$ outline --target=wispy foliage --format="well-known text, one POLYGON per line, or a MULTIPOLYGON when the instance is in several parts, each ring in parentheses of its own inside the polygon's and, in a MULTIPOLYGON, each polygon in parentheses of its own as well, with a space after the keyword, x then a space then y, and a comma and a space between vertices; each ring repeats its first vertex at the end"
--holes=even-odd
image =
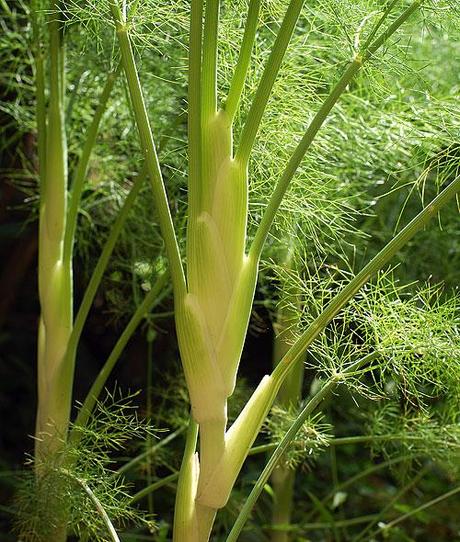
POLYGON ((131 498, 128 487, 123 480, 113 475, 112 466, 114 462, 113 454, 124 449, 126 445, 134 440, 145 439, 147 435, 155 435, 153 429, 137 417, 136 410, 131 401, 133 397, 123 398, 110 394, 105 402, 99 402, 93 416, 85 428, 75 427, 77 438, 71 442, 62 442, 62 448, 52 458, 47 457, 45 463, 36 457, 32 467, 38 475, 30 471, 26 474, 17 499, 18 516, 17 529, 23 541, 30 542, 46 542, 50 533, 55 532, 55 526, 64 520, 70 529, 80 536, 89 536, 91 540, 104 542, 112 540, 107 530, 107 525, 101 514, 101 508, 105 511, 113 525, 119 528, 135 524, 142 524, 154 529, 153 520, 131 506, 131 498))

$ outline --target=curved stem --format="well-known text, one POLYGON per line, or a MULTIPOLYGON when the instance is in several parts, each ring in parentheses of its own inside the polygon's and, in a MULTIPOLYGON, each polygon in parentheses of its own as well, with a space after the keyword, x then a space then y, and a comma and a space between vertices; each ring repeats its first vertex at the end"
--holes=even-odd
POLYGON ((230 121, 233 121, 236 114, 246 79, 250 61, 251 54, 255 41, 259 14, 260 10, 261 0, 250 0, 243 38, 237 64, 232 79, 228 95, 223 108, 227 114, 230 121))
POLYGON ((241 138, 235 158, 244 164, 248 163, 249 158, 260 124, 263 115, 287 48, 289 44, 301 10, 305 0, 291 0, 286 12, 259 84, 241 135, 241 138))
POLYGON ((114 542, 120 542, 118 535, 109 517, 102 504, 86 482, 65 469, 61 469, 60 471, 80 485, 85 492, 93 503, 96 509, 102 520, 106 526, 111 539, 114 542))

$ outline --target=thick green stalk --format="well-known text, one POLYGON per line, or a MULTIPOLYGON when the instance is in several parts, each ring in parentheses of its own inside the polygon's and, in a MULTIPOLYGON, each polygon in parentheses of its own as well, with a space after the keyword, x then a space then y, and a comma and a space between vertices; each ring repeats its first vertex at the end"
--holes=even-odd
POLYGON ((169 262, 170 270, 176 302, 183 298, 186 292, 186 283, 179 250, 173 224, 156 149, 146 108, 132 48, 129 38, 125 19, 116 1, 112 0, 110 6, 115 24, 121 53, 121 57, 140 139, 142 152, 144 156, 151 183, 160 226, 169 262))
MULTIPOLYGON (((49 94, 45 125, 44 77, 43 60, 38 52, 36 71, 37 81, 37 128, 43 132, 39 134, 40 184, 39 247, 39 264, 38 275, 40 307, 41 311, 38 334, 37 378, 38 382, 38 399, 35 438, 35 465, 37 477, 41 477, 54 464, 66 441, 70 417, 73 376, 73 368, 66 363, 65 354, 72 327, 73 309, 72 274, 71 267, 63 261, 63 245, 66 221, 67 178, 67 146, 65 130, 63 85, 64 49, 62 28, 58 18, 59 0, 51 0, 47 27, 49 36, 49 94)), ((56 512, 56 520, 48 536, 49 542, 63 542, 66 538, 66 504, 59 501, 61 496, 53 496, 49 504, 56 512)), ((34 30, 39 48, 38 23, 36 19, 34 30)))
MULTIPOLYGON (((71 268, 62 261, 62 253, 66 216, 67 154, 64 121, 64 107, 61 87, 63 55, 63 38, 56 12, 59 7, 57 2, 51 2, 51 13, 49 20, 49 102, 47 114, 46 151, 44 181, 41 187, 41 200, 39 234, 39 293, 41 309, 41 320, 39 333, 38 386, 38 406, 36 432, 36 456, 38 465, 61 447, 66 435, 69 422, 73 373, 65 362, 65 352, 72 325, 72 283, 71 268)), ((39 110, 39 123, 43 122, 43 103, 39 110)), ((43 86, 43 81, 39 81, 39 86, 43 86)), ((43 141, 40 147, 43 153, 43 141)))
POLYGON ((305 0, 291 0, 278 33, 270 55, 265 68, 242 132, 238 149, 235 158, 243 164, 247 165, 250 155, 260 124, 263 115, 287 48, 288 46, 305 0))
POLYGON ((252 51, 256 36, 257 26, 260 9, 261 0, 250 0, 243 38, 237 64, 232 79, 228 95, 223 108, 227 114, 230 122, 232 122, 238 109, 239 102, 243 91, 249 66, 252 51))

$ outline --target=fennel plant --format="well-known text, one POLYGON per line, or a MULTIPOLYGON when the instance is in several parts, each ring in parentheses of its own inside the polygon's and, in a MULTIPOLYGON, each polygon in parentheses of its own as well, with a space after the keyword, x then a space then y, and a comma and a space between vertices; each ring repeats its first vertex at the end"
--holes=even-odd
MULTIPOLYGON (((169 280, 172 287, 176 333, 191 406, 185 449, 177 485, 173 535, 174 541, 209 541, 217 512, 227 504, 238 475, 277 396, 294 371, 298 371, 309 349, 313 352, 340 312, 353 302, 366 284, 388 266, 394 256, 450 202, 460 190, 460 179, 456 173, 436 196, 369 260, 358 273, 343 281, 336 276, 325 287, 325 303, 316 305, 303 330, 294 335, 271 374, 265 375, 230 427, 227 418, 228 401, 234 394, 242 352, 248 329, 263 251, 275 241, 269 236, 289 188, 340 100, 347 96, 367 65, 375 69, 383 50, 397 47, 399 32, 411 23, 411 29, 432 13, 444 10, 428 0, 363 3, 346 58, 338 63, 334 77, 315 98, 317 106, 298 142, 282 163, 278 177, 270 180, 268 201, 255 217, 256 227, 248 235, 248 219, 251 215, 251 176, 259 167, 256 143, 263 118, 301 15, 314 18, 301 0, 266 7, 260 0, 250 0, 245 12, 244 30, 227 91, 222 95, 218 82, 220 9, 224 17, 237 7, 221 6, 217 0, 178 2, 163 6, 144 6, 143 2, 98 1, 83 4, 54 0, 45 8, 36 0, 31 10, 34 37, 38 158, 40 174, 39 281, 41 315, 38 338, 38 399, 35 459, 36 481, 47 481, 50 471, 80 487, 99 512, 111 540, 119 538, 103 506, 82 477, 72 473, 79 461, 68 451, 77 448, 90 424, 98 398, 127 341, 146 314, 161 300, 169 280), (144 182, 148 179, 153 196, 155 215, 166 254, 167 270, 159 264, 156 280, 132 316, 71 424, 74 370, 81 333, 114 247, 144 182), (73 289, 72 266, 77 219, 91 155, 117 78, 123 78, 139 139, 141 161, 136 178, 116 218, 75 317, 73 313, 73 289), (187 229, 173 219, 151 119, 146 104, 135 46, 138 18, 153 18, 160 28, 163 15, 171 25, 188 23, 187 58, 187 229), (103 20, 100 38, 107 34, 117 59, 107 76, 69 183, 66 124, 65 42, 71 35, 72 16, 89 26, 95 14, 103 20), (261 16, 272 8, 284 14, 246 111, 241 115, 241 105, 248 97, 245 91, 261 16)), ((351 342, 321 349, 318 357, 329 354, 334 363, 322 367, 325 375, 273 453, 226 540, 236 540, 261 491, 299 429, 343 382, 359 390, 369 372, 404 369, 415 349, 400 338, 395 347, 408 349, 408 358, 398 356, 401 366, 392 367, 391 340, 379 337, 379 329, 362 325, 369 349, 356 349, 351 342)), ((63 510, 47 527, 46 539, 55 542, 66 540, 71 512, 64 503, 63 510)), ((337 4, 346 13, 351 7, 350 2, 329 2, 333 13, 337 4)), ((155 41, 155 23, 148 37, 155 41)), ((298 401, 299 389, 291 393, 298 401)))

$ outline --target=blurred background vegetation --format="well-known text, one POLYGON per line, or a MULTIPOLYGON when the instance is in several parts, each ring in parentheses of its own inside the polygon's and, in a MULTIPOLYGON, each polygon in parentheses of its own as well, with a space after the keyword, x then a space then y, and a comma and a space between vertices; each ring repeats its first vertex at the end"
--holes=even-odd
MULTIPOLYGON (((235 413, 250 390, 272 366, 273 327, 280 304, 300 304, 301 319, 308 322, 351 271, 357 270, 448 181, 457 176, 460 162, 460 28, 457 22, 418 19, 400 36, 391 53, 375 60, 339 103, 296 178, 268 244, 241 370, 243 380, 234 402, 235 413), (294 250, 294 265, 287 269, 283 262, 288 249, 294 250)), ((34 431, 36 332, 39 311, 37 292, 37 167, 34 110, 34 74, 28 1, 1 0, 0 59, 1 174, 0 201, 0 540, 13 540, 14 497, 34 431)), ((390 521, 447 491, 457 477, 460 437, 454 435, 449 455, 448 439, 419 404, 397 394, 392 401, 379 399, 379 393, 358 396, 343 388, 317 423, 320 433, 381 435, 398 427, 401 438, 384 446, 355 443, 309 449, 307 433, 297 443, 307 456, 292 459, 298 470, 291 541, 371 540, 379 521, 390 521), (405 436, 418 429, 418 446, 405 436), (348 523, 349 518, 364 518, 361 524, 348 523), (359 539, 359 532, 372 522, 371 528, 359 539)), ((251 165, 251 221, 256 224, 270 190, 293 146, 349 55, 355 29, 372 2, 316 1, 307 3, 268 108, 251 165)), ((135 491, 179 469, 188 406, 175 340, 171 295, 167 289, 160 307, 145 319, 127 347, 107 387, 131 397, 143 418, 172 438, 125 475, 135 491)), ((144 87, 177 232, 183 240, 186 223, 186 10, 182 1, 156 6, 154 2, 142 2, 134 36, 144 87)), ((82 399, 124 326, 166 263, 149 185, 145 184, 124 229, 96 299, 79 348, 75 390, 76 400, 82 399)), ((437 225, 426 229, 400 253, 381 284, 375 284, 375 299, 391 299, 391 290, 407 301, 408 322, 394 322, 381 303, 365 312, 362 304, 350 307, 345 332, 362 339, 373 331, 359 323, 371 313, 390 333, 399 325, 423 324, 423 306, 438 303, 443 324, 459 326, 458 287, 460 275, 460 225, 457 207, 450 205, 437 225)), ((80 214, 74 266, 78 304, 109 230, 142 161, 124 82, 119 76, 91 160, 80 214)), ((107 72, 116 66, 108 22, 88 13, 85 3, 71 2, 68 13, 67 114, 70 166, 74 165, 107 72)), ((417 513, 386 532, 386 539, 394 541, 460 540, 460 502, 458 495, 417 513)), ((236 126, 240 128, 287 2, 264 2, 254 61, 236 126)), ((235 8, 223 8, 220 83, 223 93, 228 85, 241 37, 246 1, 235 0, 235 8)), ((217 517, 216 540, 222 540, 262 466, 263 456, 249 459, 228 507, 217 517)), ((154 514, 157 523, 156 540, 168 540, 174 497, 174 481, 138 504, 154 514)), ((272 492, 268 485, 242 541, 268 541, 272 492)), ((459 434, 459 381, 452 375, 451 407, 433 398, 432 404, 459 434)), ((134 436, 112 455, 114 469, 152 444, 152 437, 144 441, 134 436)), ((319 345, 308 357, 303 396, 317 383, 312 368, 327 351, 319 345)), ((258 444, 276 441, 285 426, 275 412, 258 444)), ((128 526, 122 540, 145 540, 148 530, 128 526)))

